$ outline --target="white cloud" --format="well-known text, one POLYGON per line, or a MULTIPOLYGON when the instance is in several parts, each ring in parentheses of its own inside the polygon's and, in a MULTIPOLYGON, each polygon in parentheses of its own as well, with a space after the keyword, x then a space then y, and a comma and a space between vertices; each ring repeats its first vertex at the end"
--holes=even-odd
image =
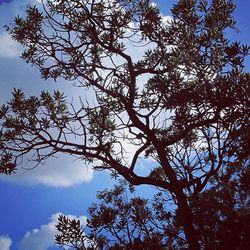
POLYGON ((53 158, 47 161, 45 165, 40 165, 33 169, 26 170, 19 168, 16 173, 9 176, 0 175, 0 179, 8 182, 24 184, 40 184, 48 186, 57 187, 68 187, 85 182, 89 182, 93 177, 93 171, 91 167, 87 167, 82 161, 78 160, 74 160, 66 156, 61 156, 59 159, 53 158))
MULTIPOLYGON (((53 159, 49 161, 43 166, 39 166, 34 169, 29 171, 25 171, 21 168, 16 174, 9 176, 4 176, 0 178, 11 182, 29 184, 41 184, 49 186, 60 187, 67 187, 84 182, 90 181, 93 176, 93 172, 90 167, 87 169, 83 162, 79 161, 73 162, 65 158, 57 160, 53 159)), ((145 47, 138 47, 137 42, 141 40, 139 36, 137 41, 135 35, 135 41, 134 43, 128 40, 125 43, 127 47, 126 52, 131 55, 135 62, 143 58, 144 52, 148 49, 152 49, 157 45, 153 44, 147 45, 147 40, 145 43, 145 47)), ((127 162, 131 162, 133 156, 139 146, 134 146, 130 144, 126 141, 122 141, 123 147, 127 152, 127 162)), ((138 84, 140 91, 147 80, 148 80, 149 76, 145 76, 142 80, 142 78, 138 79, 138 84)), ((119 65, 124 63, 123 59, 117 57, 115 62, 119 65)), ((163 15, 162 19, 163 23, 168 21, 170 17, 164 17, 163 15)), ((68 96, 70 96, 68 86, 67 84, 67 89, 64 89, 68 96)), ((134 28, 135 24, 130 22, 130 28, 134 28)), ((78 88, 73 95, 78 95, 79 93, 78 88)), ((95 98, 91 94, 91 99, 95 98)), ((118 146, 118 154, 120 148, 118 146)), ((38 0, 32 0, 35 1, 40 1, 38 0)))
POLYGON ((9 236, 5 235, 1 235, 0 238, 0 249, 3 250, 10 250, 10 247, 12 243, 11 237, 10 239, 9 236))
MULTIPOLYGON (((57 213, 52 215, 48 224, 42 225, 41 225, 39 229, 33 229, 32 231, 28 231, 23 238, 20 243, 20 250, 31 250, 29 249, 36 250, 46 250, 55 245, 55 235, 59 233, 58 232, 56 228, 57 220, 59 216, 62 213, 57 213)), ((73 215, 66 215, 68 218, 73 219, 79 219, 81 223, 82 227, 86 225, 87 218, 88 217, 84 216, 77 217, 73 215)))
POLYGON ((150 5, 153 7, 157 7, 157 4, 155 2, 151 2, 150 5))
POLYGON ((17 42, 13 40, 9 34, 5 32, 4 31, 1 35, 0 33, 0 57, 11 58, 12 58, 16 57, 20 55, 21 51, 20 47, 17 42))
POLYGON ((171 24, 173 21, 174 20, 172 16, 162 16, 161 18, 162 24, 167 25, 167 26, 171 24))

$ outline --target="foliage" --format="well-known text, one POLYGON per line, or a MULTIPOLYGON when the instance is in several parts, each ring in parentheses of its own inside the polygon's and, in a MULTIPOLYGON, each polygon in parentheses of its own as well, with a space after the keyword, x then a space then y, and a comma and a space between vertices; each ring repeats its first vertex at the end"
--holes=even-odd
POLYGON ((163 201, 163 197, 159 194, 152 204, 146 199, 136 196, 130 197, 130 193, 126 190, 126 186, 124 184, 116 186, 111 190, 105 190, 98 193, 97 198, 99 199, 100 203, 92 205, 89 209, 90 219, 88 222, 88 226, 92 232, 92 237, 95 239, 101 239, 106 246, 116 247, 116 245, 123 249, 151 249, 155 248, 160 249, 169 249, 166 247, 172 247, 173 243, 173 236, 166 239, 166 232, 169 231, 174 234, 171 223, 172 220, 170 211, 164 211, 164 206, 163 202, 161 203, 162 207, 160 211, 159 203, 158 205, 159 200, 163 201))
MULTIPOLYGON (((183 237, 183 233, 180 226, 181 216, 175 206, 169 207, 167 202, 168 196, 163 192, 157 192, 153 198, 149 200, 135 195, 135 189, 128 191, 128 186, 124 181, 110 190, 105 189, 97 194, 99 201, 97 204, 93 204, 89 209, 89 216, 87 228, 82 230, 77 235, 81 235, 91 231, 85 237, 92 242, 95 242, 96 249, 103 249, 107 250, 116 249, 126 250, 131 249, 141 249, 145 250, 156 249, 185 249, 187 243, 183 237)), ((231 173, 227 172, 214 179, 209 189, 202 192, 198 196, 190 198, 190 205, 194 215, 194 222, 197 232, 198 239, 202 249, 213 249, 222 250, 226 249, 237 250, 244 250, 250 247, 249 240, 250 226, 248 222, 250 218, 250 168, 242 170, 235 170, 231 173)), ((67 220, 64 225, 68 232, 74 232, 74 226, 67 220)), ((57 243, 63 246, 69 242, 67 233, 66 236, 67 240, 59 240, 57 235, 57 243)), ((65 232, 58 227, 61 239, 65 236, 65 232)), ((70 238, 72 242, 78 237, 71 233, 70 238)), ((86 243, 85 239, 79 247, 73 249, 81 249, 86 243)))
POLYGON ((134 188, 129 187, 126 182, 120 180, 120 183, 110 190, 105 189, 97 194, 98 204, 92 204, 88 211, 89 217, 86 229, 81 229, 77 225, 77 232, 75 235, 76 221, 72 227, 72 223, 68 218, 61 216, 57 225, 65 225, 57 227, 60 233, 56 237, 56 242, 63 247, 65 245, 70 246, 69 242, 82 242, 75 249, 79 249, 86 246, 86 239, 92 242, 94 246, 98 249, 112 250, 113 249, 142 249, 146 250, 155 249, 177 249, 176 247, 185 246, 185 240, 177 234, 181 231, 174 224, 174 219, 172 211, 166 208, 166 198, 161 191, 155 195, 152 200, 146 199, 136 195, 134 188), (79 235, 85 235, 85 241, 80 241, 79 235), (67 228, 67 230, 62 230, 62 228, 67 228), (62 224, 62 217, 64 219, 62 224))
MULTIPOLYGON (((69 247, 73 247, 74 249, 85 250, 85 246, 88 242, 88 237, 86 237, 84 232, 80 224, 80 220, 71 219, 63 215, 60 215, 58 219, 58 223, 56 226, 57 230, 62 233, 57 235, 56 236, 56 242, 61 245, 69 247)), ((93 249, 93 246, 90 246, 86 249, 93 249)), ((89 242, 89 245, 91 245, 91 242, 89 242)))
POLYGON ((250 218, 250 170, 249 166, 244 169, 232 169, 214 179, 211 188, 199 194, 199 198, 190 200, 194 211, 194 220, 197 227, 197 232, 200 236, 201 243, 204 249, 216 249, 220 250, 227 249, 244 250, 250 247, 249 239, 250 227, 248 222, 250 218))
POLYGON ((248 95, 250 75, 244 69, 244 59, 248 55, 249 47, 238 42, 230 42, 225 35, 225 29, 236 27, 232 15, 235 5, 229 0, 180 0, 173 7, 171 20, 164 22, 159 9, 148 0, 116 0, 112 1, 74 0, 57 0, 44 2, 42 11, 35 6, 28 6, 26 17, 16 17, 14 24, 7 28, 13 38, 24 46, 23 59, 39 68, 43 79, 51 78, 58 81, 62 78, 73 82, 86 94, 90 93, 92 101, 80 99, 79 104, 68 103, 63 94, 57 91, 53 94, 43 91, 39 97, 28 97, 20 90, 14 90, 12 100, 0 108, 0 173, 11 174, 25 157, 38 163, 59 152, 71 154, 93 165, 95 170, 109 169, 113 176, 120 175, 134 185, 146 184, 155 186, 169 192, 184 218, 181 223, 190 248, 199 249, 188 197, 196 196, 207 186, 211 178, 233 164, 239 168, 247 166, 249 125, 248 113, 249 99, 248 95), (138 160, 148 157, 158 162, 160 166, 148 175, 138 173, 138 160), (130 46, 137 49, 139 45, 142 55, 135 56, 131 51, 130 46), (132 151, 129 155, 126 145, 130 145, 132 151))

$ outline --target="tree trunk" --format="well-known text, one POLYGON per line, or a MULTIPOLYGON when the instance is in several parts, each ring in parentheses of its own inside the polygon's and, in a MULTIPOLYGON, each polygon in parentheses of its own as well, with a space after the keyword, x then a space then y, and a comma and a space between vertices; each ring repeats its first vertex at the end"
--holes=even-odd
POLYGON ((173 188, 173 192, 175 193, 177 201, 177 206, 181 215, 182 219, 181 221, 184 231, 189 247, 190 250, 200 250, 200 246, 197 237, 196 231, 193 224, 192 214, 190 210, 190 208, 188 204, 186 195, 185 195, 181 186, 178 180, 175 172, 172 168, 167 159, 166 156, 165 152, 162 150, 163 146, 159 147, 158 148, 158 144, 156 147, 161 163, 166 174, 173 188))
POLYGON ((178 208, 181 215, 181 221, 184 231, 189 247, 190 250, 200 250, 200 246, 198 241, 196 231, 193 224, 192 214, 189 207, 186 197, 181 188, 176 192, 177 204, 178 208))

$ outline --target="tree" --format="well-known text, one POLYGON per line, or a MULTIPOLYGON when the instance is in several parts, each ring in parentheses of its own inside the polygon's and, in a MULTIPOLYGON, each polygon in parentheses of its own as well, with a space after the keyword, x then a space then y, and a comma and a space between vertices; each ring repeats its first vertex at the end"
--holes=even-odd
POLYGON ((18 16, 12 26, 7 28, 13 38, 24 46, 23 59, 39 68, 43 78, 57 80, 61 78, 71 81, 85 91, 91 91, 95 98, 90 102, 81 98, 79 104, 68 103, 64 95, 56 90, 53 95, 45 91, 39 96, 26 97, 22 90, 14 90, 12 100, 0 110, 1 127, 0 140, 0 169, 2 173, 11 174, 25 157, 40 162, 59 152, 66 153, 92 164, 95 170, 109 169, 113 176, 121 175, 133 185, 151 185, 169 192, 182 215, 181 223, 190 249, 200 249, 189 200, 190 197, 196 197, 205 188, 212 177, 234 164, 241 167, 249 165, 248 157, 249 152, 245 148, 248 142, 245 136, 249 130, 248 108, 249 74, 244 71, 244 59, 248 54, 249 47, 236 42, 230 42, 225 36, 225 30, 236 26, 232 14, 235 6, 230 0, 213 0, 209 3, 205 0, 180 0, 172 9, 173 19, 163 22, 159 9, 148 0, 125 0, 103 1, 86 0, 78 1, 57 0, 45 2, 41 11, 35 6, 27 8, 27 16, 23 18, 18 16), (142 157, 156 160, 159 165, 148 175, 138 173, 137 164, 142 157), (128 49, 128 45, 143 49, 143 56, 137 59, 128 49), (127 154, 126 144, 133 146, 132 156, 127 154))
POLYGON ((128 185, 125 181, 120 181, 120 183, 110 190, 105 189, 97 194, 98 204, 92 204, 88 210, 89 216, 86 229, 80 228, 80 221, 71 220, 64 215, 60 215, 57 226, 59 233, 56 237, 56 242, 61 246, 69 246, 75 249, 81 249, 85 247, 90 249, 121 250, 129 249, 134 250, 141 249, 146 250, 157 249, 161 250, 168 249, 178 249, 182 246, 185 246, 186 242, 180 235, 179 228, 174 225, 174 219, 173 212, 167 208, 166 199, 162 192, 158 192, 152 200, 146 199, 136 195, 133 187, 128 185))
POLYGON ((193 210, 195 223, 197 230, 203 249, 216 249, 220 250, 227 249, 244 250, 250 247, 249 239, 250 227, 247 222, 250 218, 250 168, 238 169, 237 168, 231 169, 222 175, 220 175, 213 179, 211 184, 211 188, 199 194, 199 199, 195 199, 191 200, 191 206, 193 210))
MULTIPOLYGON (((61 214, 57 226, 59 233, 56 237, 56 242, 61 246, 70 246, 75 247, 77 244, 68 244, 75 241, 79 244, 75 249, 83 249, 83 247, 91 249, 103 249, 107 250, 118 249, 141 249, 145 250, 158 249, 185 249, 186 243, 179 222, 181 215, 173 205, 170 209, 166 204, 169 197, 166 192, 157 192, 152 199, 146 199, 135 195, 135 189, 128 186, 123 180, 111 190, 106 189, 96 194, 99 201, 97 204, 93 204, 89 209, 89 217, 86 230, 80 227, 80 221, 71 220, 61 214)), ((250 247, 249 240, 250 226, 248 222, 250 218, 250 168, 245 169, 235 169, 214 178, 210 184, 209 188, 199 194, 199 199, 190 199, 190 206, 194 215, 194 222, 197 232, 197 236, 202 249, 215 249, 222 250, 226 249, 237 250, 244 250, 250 247)))

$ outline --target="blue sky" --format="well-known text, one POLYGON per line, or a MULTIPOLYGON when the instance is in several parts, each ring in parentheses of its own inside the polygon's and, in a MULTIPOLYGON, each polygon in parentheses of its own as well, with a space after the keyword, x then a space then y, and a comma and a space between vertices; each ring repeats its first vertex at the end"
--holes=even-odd
MULTIPOLYGON (((112 187, 114 181, 110 177, 108 173, 94 173, 80 162, 61 155, 58 159, 54 159, 47 161, 45 165, 40 166, 36 169, 31 171, 26 171, 22 168, 16 175, 10 176, 0 176, 0 198, 1 202, 0 209, 0 250, 18 249, 41 250, 56 249, 53 245, 53 227, 59 212, 77 217, 87 215, 87 209, 91 203, 95 201, 95 197, 97 190, 101 190, 107 187, 112 187)), ((57 89, 61 89, 69 96, 74 95, 76 90, 69 83, 63 82, 57 84, 51 81, 45 82, 40 79, 39 71, 27 64, 19 58, 21 49, 8 35, 1 26, 10 23, 17 14, 22 14, 25 8, 28 3, 35 3, 39 4, 37 0, 0 0, 0 103, 6 102, 10 97, 10 93, 14 87, 23 89, 29 95, 37 94, 41 90, 46 89, 50 90, 57 89)), ((230 37, 243 43, 250 44, 250 24, 249 17, 250 1, 244 0, 238 0, 235 15, 240 33, 229 32, 230 37)), ((171 14, 168 10, 173 1, 159 0, 155 1, 161 8, 163 15, 171 14)), ((250 68, 250 62, 248 58, 247 67, 250 68)), ((84 220, 84 216, 79 218, 84 220)))

